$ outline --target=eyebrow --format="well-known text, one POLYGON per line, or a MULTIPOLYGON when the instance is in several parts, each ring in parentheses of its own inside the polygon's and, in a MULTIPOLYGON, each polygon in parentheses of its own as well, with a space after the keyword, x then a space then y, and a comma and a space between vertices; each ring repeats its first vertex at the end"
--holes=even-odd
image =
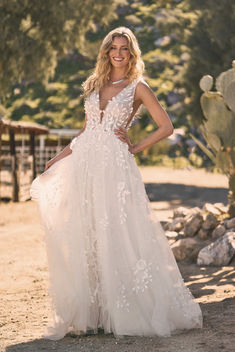
MULTIPOLYGON (((128 45, 121 45, 121 47, 128 47, 128 45)), ((117 46, 117 44, 112 44, 112 46, 117 46)))

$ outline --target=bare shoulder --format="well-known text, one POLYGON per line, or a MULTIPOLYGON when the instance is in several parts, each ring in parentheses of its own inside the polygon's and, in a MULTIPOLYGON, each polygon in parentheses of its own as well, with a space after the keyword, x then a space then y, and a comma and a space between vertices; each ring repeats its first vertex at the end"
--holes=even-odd
POLYGON ((136 89, 136 96, 135 94, 136 100, 138 100, 144 102, 146 99, 155 97, 154 93, 145 80, 141 79, 137 84, 136 89))

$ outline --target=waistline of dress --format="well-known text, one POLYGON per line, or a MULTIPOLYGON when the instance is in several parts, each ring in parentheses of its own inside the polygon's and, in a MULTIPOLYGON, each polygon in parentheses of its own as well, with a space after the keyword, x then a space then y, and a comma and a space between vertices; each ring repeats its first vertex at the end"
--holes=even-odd
POLYGON ((86 127, 84 131, 84 133, 88 133, 93 134, 100 133, 111 134, 109 135, 114 134, 115 130, 118 127, 116 127, 112 129, 106 127, 101 125, 102 126, 97 126, 90 128, 92 127, 86 127))

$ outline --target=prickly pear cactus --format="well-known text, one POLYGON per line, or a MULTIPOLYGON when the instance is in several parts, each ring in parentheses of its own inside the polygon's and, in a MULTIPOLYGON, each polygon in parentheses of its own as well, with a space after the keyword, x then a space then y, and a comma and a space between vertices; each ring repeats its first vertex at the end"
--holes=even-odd
POLYGON ((212 88, 213 84, 213 77, 209 75, 206 75, 202 77, 199 83, 200 87, 204 92, 208 91, 212 88))
POLYGON ((203 76, 200 82, 200 87, 204 92, 201 97, 200 102, 205 119, 201 127, 201 131, 211 150, 208 149, 194 138, 202 149, 229 178, 229 194, 228 198, 230 209, 229 207, 230 216, 235 216, 235 59, 232 64, 233 68, 221 73, 216 80, 216 91, 210 91, 213 85, 213 79, 210 75, 203 76))

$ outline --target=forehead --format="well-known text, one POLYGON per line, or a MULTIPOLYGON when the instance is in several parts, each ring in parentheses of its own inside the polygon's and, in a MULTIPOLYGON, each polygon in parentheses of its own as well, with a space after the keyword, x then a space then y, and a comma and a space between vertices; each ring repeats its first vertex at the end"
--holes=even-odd
POLYGON ((128 41, 126 37, 114 37, 112 41, 112 44, 115 45, 124 46, 122 45, 127 46, 128 46, 128 41))

